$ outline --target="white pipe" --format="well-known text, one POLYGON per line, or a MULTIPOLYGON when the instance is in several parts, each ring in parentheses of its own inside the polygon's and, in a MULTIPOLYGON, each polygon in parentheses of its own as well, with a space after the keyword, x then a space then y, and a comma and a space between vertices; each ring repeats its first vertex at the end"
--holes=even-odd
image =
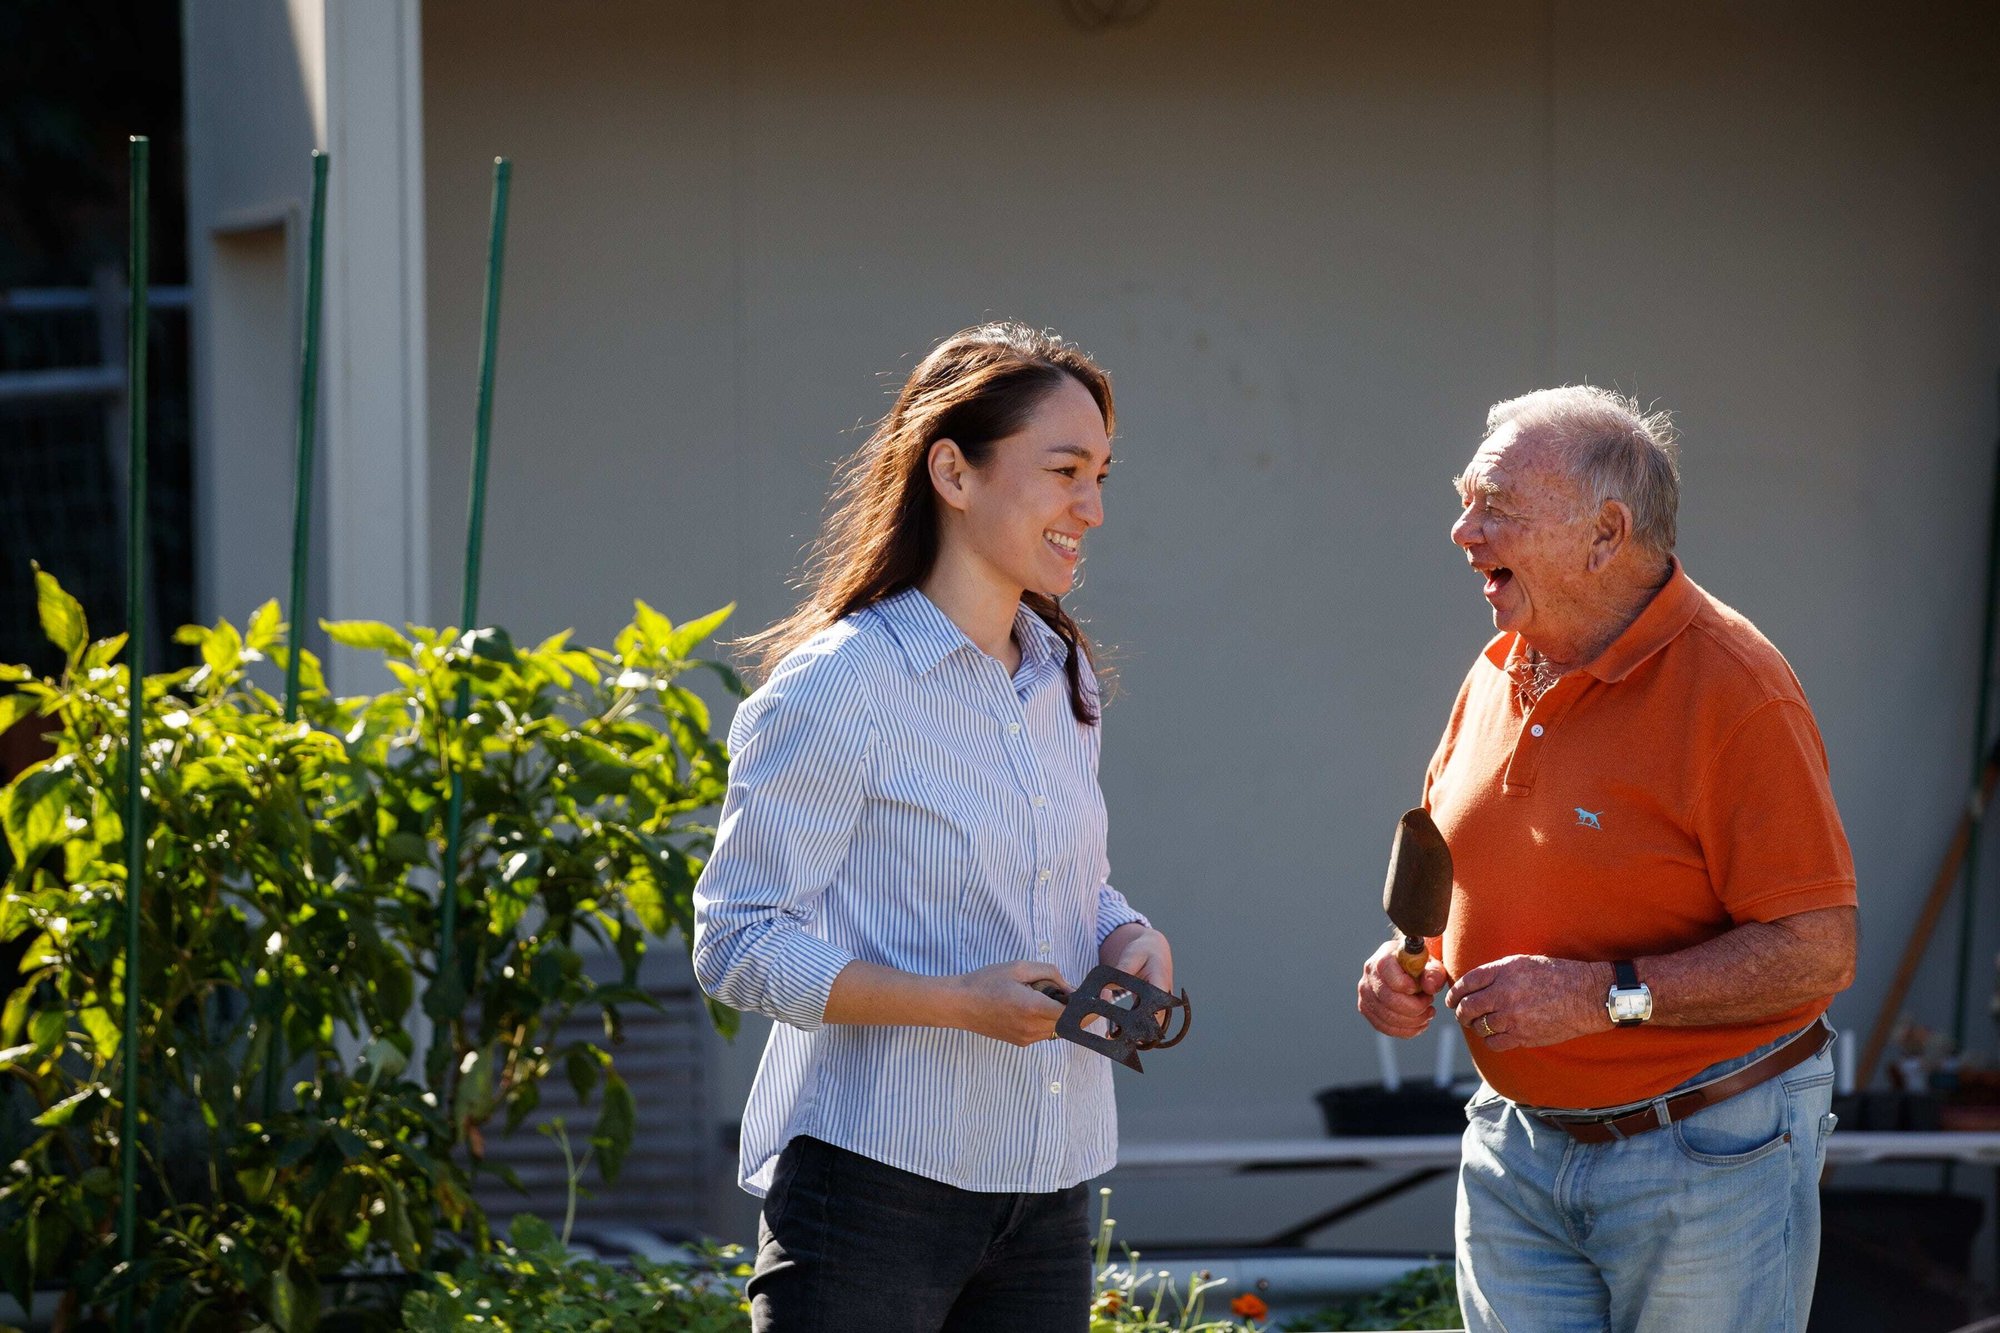
POLYGON ((1376 1036, 1378 1059, 1380 1065, 1383 1085, 1386 1090, 1393 1092, 1400 1090, 1402 1082, 1398 1066, 1398 1058, 1395 1040, 1386 1034, 1377 1032, 1376 1036))
POLYGON ((1455 1051, 1457 1040, 1455 1033, 1456 1024, 1433 1023, 1437 1037, 1434 1062, 1433 1081, 1435 1088, 1448 1089, 1453 1084, 1455 1051))
POLYGON ((1836 1093, 1844 1096, 1855 1092, 1857 1053, 1854 1031, 1839 1031, 1836 1041, 1836 1093))

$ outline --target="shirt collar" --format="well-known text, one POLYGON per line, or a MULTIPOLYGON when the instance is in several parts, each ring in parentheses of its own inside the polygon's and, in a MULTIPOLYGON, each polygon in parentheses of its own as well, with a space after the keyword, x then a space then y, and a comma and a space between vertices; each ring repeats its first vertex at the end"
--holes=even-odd
MULTIPOLYGON (((875 603, 873 609, 880 615, 903 650, 912 675, 921 678, 954 653, 966 648, 978 651, 963 631, 914 585, 875 603)), ((1023 651, 1024 665, 1039 666, 1060 654, 1062 644, 1052 628, 1024 603, 1017 608, 1014 625, 1014 638, 1023 651)))
MULTIPOLYGON (((1635 619, 1584 671, 1607 684, 1621 681, 1680 634, 1693 621, 1703 602, 1700 590, 1687 575, 1678 557, 1670 557, 1671 572, 1668 580, 1635 619)), ((1504 671, 1511 671, 1527 655, 1528 645, 1516 632, 1497 635, 1486 647, 1483 654, 1492 665, 1504 671)))

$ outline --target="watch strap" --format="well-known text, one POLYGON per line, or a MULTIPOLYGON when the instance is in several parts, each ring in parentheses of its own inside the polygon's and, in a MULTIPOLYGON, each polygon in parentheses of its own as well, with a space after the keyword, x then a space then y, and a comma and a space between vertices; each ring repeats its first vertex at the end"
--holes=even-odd
POLYGON ((1641 984, 1632 960, 1616 960, 1612 964, 1614 969, 1615 987, 1622 989, 1635 989, 1641 984))

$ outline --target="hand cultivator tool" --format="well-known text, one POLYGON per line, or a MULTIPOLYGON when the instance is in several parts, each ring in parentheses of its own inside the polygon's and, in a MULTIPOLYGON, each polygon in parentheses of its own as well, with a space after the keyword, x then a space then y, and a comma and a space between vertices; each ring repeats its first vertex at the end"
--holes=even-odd
POLYGON ((1034 983, 1036 989, 1066 1004, 1056 1028, 1057 1035, 1143 1073, 1138 1051, 1169 1048, 1183 1040, 1191 1024, 1191 1004, 1184 989, 1176 996, 1106 963, 1093 969, 1074 992, 1068 992, 1051 982, 1034 983), (1104 1019, 1104 1033, 1089 1031, 1083 1024, 1094 1017, 1104 1019), (1124 992, 1117 1000, 1107 999, 1102 993, 1113 986, 1124 992), (1176 1010, 1180 1016, 1178 1030, 1168 1035, 1176 1010))

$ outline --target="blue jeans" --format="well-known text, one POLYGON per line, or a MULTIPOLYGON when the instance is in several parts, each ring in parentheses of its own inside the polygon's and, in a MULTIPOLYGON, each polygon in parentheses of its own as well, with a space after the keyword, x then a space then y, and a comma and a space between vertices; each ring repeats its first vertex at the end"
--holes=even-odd
POLYGON ((811 1137, 799 1137, 781 1153, 760 1222, 758 1254, 748 1286, 755 1333, 1084 1333, 1093 1296, 1092 1253, 1085 1184, 1045 1195, 965 1191, 879 1162, 811 1137))
MULTIPOLYGON (((1467 1106, 1455 1223, 1459 1292, 1468 1333, 1798 1333, 1805 1328, 1817 1267, 1820 1237, 1818 1180, 1835 1118, 1829 1111, 1834 1068, 1830 1048, 1785 1073, 1668 1126, 1621 1141, 1587 1145, 1540 1121, 1483 1085, 1467 1106)), ((1695 1075, 1684 1087, 1729 1073, 1783 1043, 1775 1042, 1695 1075)))

